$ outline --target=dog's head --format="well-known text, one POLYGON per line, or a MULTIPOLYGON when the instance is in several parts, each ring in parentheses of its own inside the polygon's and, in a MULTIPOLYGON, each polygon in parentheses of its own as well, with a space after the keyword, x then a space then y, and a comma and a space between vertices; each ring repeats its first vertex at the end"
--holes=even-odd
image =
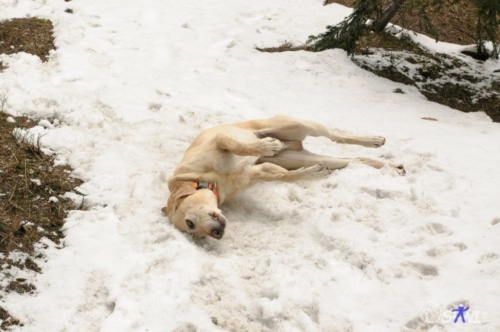
POLYGON ((161 210, 167 214, 170 221, 180 230, 191 234, 198 237, 204 237, 208 236, 219 240, 223 236, 226 223, 226 219, 222 214, 217 204, 217 198, 213 191, 209 189, 198 189, 193 186, 191 182, 178 181, 173 185, 170 196, 167 202, 167 206, 161 210))

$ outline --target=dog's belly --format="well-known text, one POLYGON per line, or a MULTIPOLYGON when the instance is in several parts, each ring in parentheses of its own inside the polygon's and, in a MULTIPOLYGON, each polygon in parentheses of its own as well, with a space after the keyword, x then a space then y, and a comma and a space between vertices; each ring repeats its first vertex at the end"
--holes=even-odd
POLYGON ((229 175, 231 174, 245 172, 248 167, 254 165, 259 157, 251 156, 237 156, 230 152, 226 151, 218 151, 216 157, 214 161, 213 167, 216 172, 221 175, 229 175))

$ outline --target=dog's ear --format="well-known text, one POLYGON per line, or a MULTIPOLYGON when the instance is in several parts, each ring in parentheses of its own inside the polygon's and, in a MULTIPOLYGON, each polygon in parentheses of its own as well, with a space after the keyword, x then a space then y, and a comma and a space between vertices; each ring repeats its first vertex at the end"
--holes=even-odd
POLYGON ((163 212, 168 215, 169 218, 172 222, 172 217, 179 205, 182 198, 184 198, 196 192, 196 188, 192 184, 191 182, 181 181, 177 181, 173 186, 170 195, 167 202, 167 206, 162 209, 163 212))

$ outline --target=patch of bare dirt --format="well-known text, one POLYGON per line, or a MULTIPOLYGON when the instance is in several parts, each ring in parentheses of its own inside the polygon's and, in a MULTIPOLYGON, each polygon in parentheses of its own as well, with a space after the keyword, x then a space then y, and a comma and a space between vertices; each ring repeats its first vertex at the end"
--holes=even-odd
MULTIPOLYGON (((449 2, 441 8, 436 7, 432 7, 422 13, 408 5, 404 6, 402 10, 397 14, 391 23, 401 26, 406 29, 428 35, 435 33, 438 40, 462 45, 476 44, 475 32, 476 30, 476 9, 471 0, 466 0, 454 4, 449 2)), ((325 4, 337 3, 349 7, 353 7, 356 0, 326 0, 325 4)), ((387 5, 389 1, 383 3, 387 5)))
MULTIPOLYGON (((26 52, 38 56, 42 61, 46 61, 49 55, 51 50, 55 49, 53 33, 53 26, 51 20, 36 18, 16 18, 10 20, 0 21, 0 53, 8 54, 12 54, 20 52, 26 52)), ((0 71, 2 66, 0 62, 0 71)))

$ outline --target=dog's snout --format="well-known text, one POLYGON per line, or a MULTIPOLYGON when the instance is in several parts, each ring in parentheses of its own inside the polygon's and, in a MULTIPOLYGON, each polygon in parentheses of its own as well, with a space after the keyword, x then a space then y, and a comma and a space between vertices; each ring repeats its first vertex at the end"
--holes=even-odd
POLYGON ((212 228, 211 232, 211 236, 216 239, 218 240, 221 239, 224 233, 224 226, 218 226, 220 227, 216 227, 212 228))
POLYGON ((226 225, 226 219, 221 213, 217 212, 211 212, 209 214, 212 219, 216 223, 213 223, 211 228, 210 231, 210 235, 214 238, 218 240, 222 238, 224 234, 224 230, 226 225))
POLYGON ((223 215, 219 213, 213 212, 214 213, 210 213, 211 218, 219 223, 220 226, 224 229, 224 228, 226 225, 226 219, 223 215))

